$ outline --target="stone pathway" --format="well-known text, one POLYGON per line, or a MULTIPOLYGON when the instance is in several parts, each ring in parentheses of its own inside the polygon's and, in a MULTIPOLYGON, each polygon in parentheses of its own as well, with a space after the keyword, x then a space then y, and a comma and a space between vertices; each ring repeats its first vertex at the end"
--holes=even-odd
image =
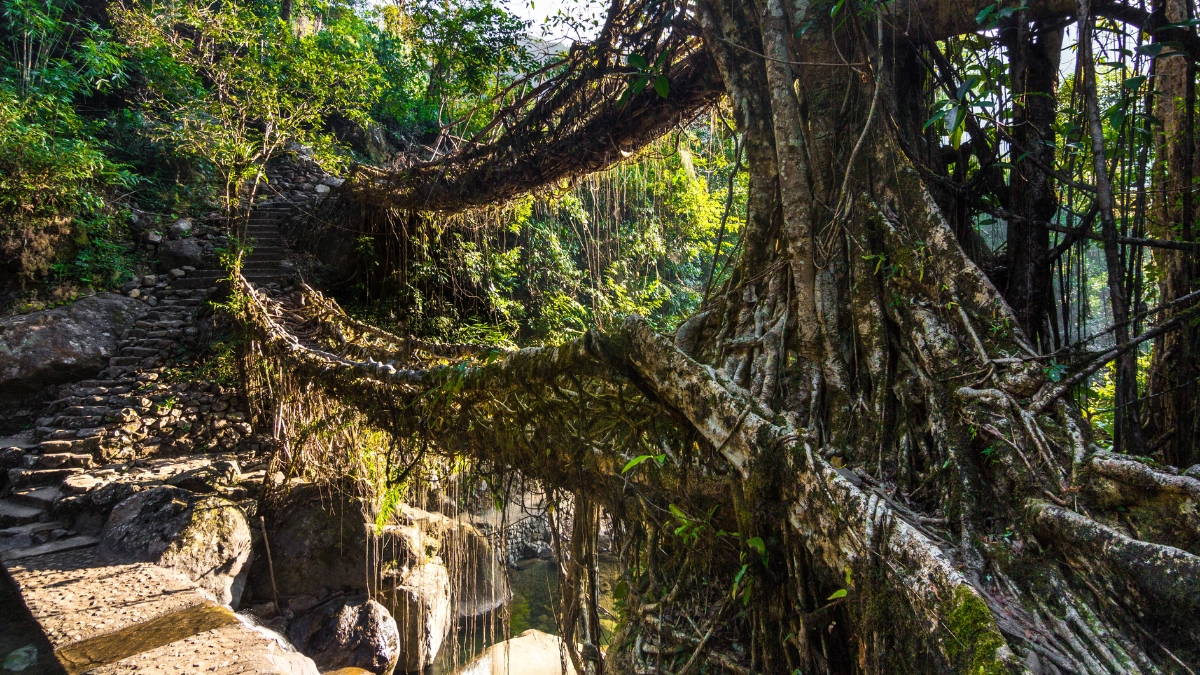
POLYGON ((279 204, 265 204, 255 209, 250 215, 246 228, 246 237, 252 245, 251 253, 243 262, 242 274, 246 279, 257 286, 265 286, 281 283, 285 275, 284 262, 287 251, 284 240, 280 232, 280 224, 290 216, 293 211, 288 206, 279 204))
MULTIPOLYGON (((184 268, 138 280, 123 292, 146 303, 146 314, 121 336, 118 354, 96 378, 66 386, 40 417, 33 432, 0 449, 0 467, 7 471, 4 498, 0 499, 0 561, 16 593, 0 593, 0 614, 27 610, 44 636, 29 636, 27 648, 38 656, 30 672, 161 673, 187 671, 215 673, 318 673, 313 662, 275 635, 214 601, 185 575, 152 564, 105 559, 96 549, 104 517, 114 504, 139 490, 166 484, 225 497, 253 512, 265 472, 251 470, 261 463, 265 442, 251 429, 244 404, 233 388, 203 381, 171 381, 170 360, 198 346, 203 328, 199 311, 225 273, 221 270, 184 268)), ((248 260, 255 282, 277 288, 284 279, 284 251, 278 225, 285 211, 263 209, 252 216, 249 231, 257 246, 248 260)), ((0 645, 9 647, 15 636, 0 634, 0 645)), ((28 656, 10 648, 0 655, 28 656)), ((28 626, 19 619, 7 627, 28 626)))

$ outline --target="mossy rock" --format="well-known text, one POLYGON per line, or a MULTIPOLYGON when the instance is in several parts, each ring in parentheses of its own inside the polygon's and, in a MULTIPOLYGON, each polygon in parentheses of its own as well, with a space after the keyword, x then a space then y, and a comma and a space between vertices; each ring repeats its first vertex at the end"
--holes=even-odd
POLYGON ((243 572, 252 550, 249 524, 242 510, 230 501, 216 497, 202 497, 183 489, 165 486, 134 494, 115 506, 101 534, 100 549, 102 553, 124 561, 152 562, 182 573, 222 604, 237 606, 244 586, 243 572))

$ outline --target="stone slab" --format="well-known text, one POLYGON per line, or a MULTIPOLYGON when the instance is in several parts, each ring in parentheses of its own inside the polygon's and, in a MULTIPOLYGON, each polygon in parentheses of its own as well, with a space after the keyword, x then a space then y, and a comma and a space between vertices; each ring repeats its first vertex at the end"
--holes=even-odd
POLYGON ((182 672, 201 672, 216 675, 237 675, 257 673, 285 675, 318 675, 318 670, 312 660, 293 650, 282 640, 267 631, 238 622, 200 633, 101 667, 90 669, 89 673, 96 675, 173 675, 182 672))
POLYGON ((14 491, 9 498, 13 503, 40 509, 48 509, 52 506, 54 501, 62 495, 61 490, 56 486, 47 486, 43 487, 26 489, 14 491))
POLYGON ((13 562, 18 560, 86 548, 93 547, 99 542, 98 538, 89 536, 75 536, 61 539, 32 547, 11 549, 0 553, 0 559, 6 563, 13 562))
POLYGON ((208 596, 197 590, 193 582, 182 575, 149 563, 109 564, 93 548, 6 561, 4 565, 20 590, 26 605, 45 633, 56 652, 81 642, 196 607, 207 607, 215 604, 208 596))
POLYGON ((43 512, 42 510, 36 508, 15 504, 10 501, 4 500, 0 500, 0 527, 11 527, 28 524, 37 521, 43 512))

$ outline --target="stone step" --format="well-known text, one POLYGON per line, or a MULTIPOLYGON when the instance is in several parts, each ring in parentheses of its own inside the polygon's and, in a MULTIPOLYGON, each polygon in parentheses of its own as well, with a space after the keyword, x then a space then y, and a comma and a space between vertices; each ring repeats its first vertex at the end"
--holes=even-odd
POLYGON ((7 500, 0 500, 0 527, 7 528, 30 524, 38 521, 44 512, 43 510, 17 504, 7 500))
POLYGON ((182 279, 176 282, 177 287, 193 289, 206 289, 216 286, 217 279, 195 278, 193 279, 182 279))
MULTIPOLYGON (((93 464, 93 457, 89 454, 80 454, 68 452, 60 452, 36 455, 25 455, 23 468, 30 469, 52 469, 66 467, 91 468, 93 464)), ((57 430, 61 432, 70 430, 57 430)))
POLYGON ((6 559, 4 566, 18 588, 22 601, 47 638, 56 658, 67 674, 92 673, 99 675, 149 675, 205 672, 216 675, 267 674, 318 675, 314 662, 285 646, 286 642, 267 632, 248 626, 227 608, 216 604, 184 575, 149 563, 115 564, 101 557, 94 547, 76 550, 6 559))
POLYGON ((55 541, 29 547, 11 549, 0 553, 0 561, 7 562, 15 561, 25 558, 41 556, 92 547, 100 541, 97 537, 78 535, 73 537, 66 537, 55 541))
MULTIPOLYGON (((77 431, 60 430, 60 433, 52 434, 58 438, 51 440, 46 440, 39 443, 38 449, 41 454, 52 454, 68 452, 76 445, 75 437, 77 431)), ((69 406, 64 414, 75 415, 102 415, 107 413, 107 408, 98 411, 94 410, 85 410, 83 406, 69 406)), ((101 408, 101 406, 88 406, 85 408, 101 408)))
POLYGON ((81 468, 61 468, 59 469, 9 469, 8 474, 9 485, 16 489, 49 485, 56 485, 62 482, 65 478, 83 472, 81 468))
POLYGON ((14 491, 8 499, 16 504, 48 511, 56 499, 62 496, 62 491, 56 486, 47 486, 14 491))
POLYGON ((161 308, 147 314, 147 320, 154 321, 177 321, 187 317, 188 312, 180 308, 161 308))
POLYGON ((0 529, 0 552, 16 549, 32 547, 36 536, 47 536, 43 533, 51 533, 56 530, 65 530, 69 525, 59 521, 46 521, 44 522, 35 522, 19 526, 0 529))

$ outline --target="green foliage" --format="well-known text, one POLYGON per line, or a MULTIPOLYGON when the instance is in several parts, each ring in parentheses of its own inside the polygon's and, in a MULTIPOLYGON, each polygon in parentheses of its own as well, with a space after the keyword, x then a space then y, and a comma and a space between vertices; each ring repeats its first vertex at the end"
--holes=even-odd
MULTIPOLYGON (((418 0, 405 6, 400 33, 407 41, 415 63, 427 67, 426 99, 428 103, 437 104, 441 110, 434 123, 456 118, 475 102, 474 98, 488 93, 514 70, 530 66, 532 61, 522 43, 527 24, 511 14, 498 3, 491 0, 457 0, 447 1, 418 0)), ((491 117, 483 113, 479 123, 485 123, 491 117)))
POLYGON ((356 247, 363 285, 346 303, 362 318, 408 332, 454 341, 499 344, 554 344, 573 338, 594 325, 603 329, 633 314, 645 316, 660 330, 670 331, 703 302, 708 275, 715 270, 713 288, 717 290, 733 269, 728 263, 739 246, 744 221, 746 174, 734 177, 734 200, 717 248, 734 161, 734 139, 718 127, 722 120, 715 116, 694 124, 678 137, 663 139, 640 155, 605 172, 587 177, 571 188, 536 200, 528 196, 502 209, 482 211, 446 220, 428 220, 382 227, 375 225, 356 247), (395 240, 397 230, 404 230, 403 239, 395 240))
POLYGON ((115 224, 116 218, 106 216, 82 223, 78 231, 86 240, 86 244, 78 249, 73 258, 52 265, 52 270, 57 278, 85 284, 97 289, 116 287, 133 277, 139 262, 138 256, 131 251, 131 245, 119 242, 125 235, 115 224))
MULTIPOLYGON (((671 330, 703 301, 706 276, 717 261, 716 241, 724 206, 724 198, 733 165, 733 141, 697 124, 685 138, 663 140, 639 159, 587 179, 567 194, 534 205, 528 218, 515 218, 514 226, 529 243, 514 296, 524 299, 528 337, 541 341, 566 339, 592 324, 603 327, 632 314, 643 315, 662 330, 671 330)), ((735 208, 727 221, 719 257, 727 259, 735 247, 744 220, 744 176, 735 177, 735 208)), ((713 286, 719 286, 724 277, 718 274, 713 286)))
POLYGON ((191 374, 191 379, 207 381, 228 386, 236 384, 238 380, 237 365, 236 361, 238 342, 232 339, 215 342, 209 345, 206 353, 191 374))
MULTIPOLYGON (((67 263, 76 250, 115 232, 104 196, 111 188, 132 186, 134 178, 105 156, 102 145, 89 135, 89 124, 74 108, 79 99, 107 89, 124 78, 116 48, 108 40, 109 34, 98 26, 71 24, 64 19, 73 6, 64 0, 7 0, 0 5, 6 25, 0 55, 0 271, 25 283, 49 272, 55 261, 67 263)), ((60 273, 78 271, 89 277, 96 273, 106 281, 122 264, 114 260, 115 250, 100 244, 77 263, 59 269, 60 273)))
POLYGON ((653 455, 649 454, 644 454, 630 460, 622 469, 621 473, 624 474, 648 460, 653 459, 657 461, 661 465, 665 460, 666 455, 664 454, 653 455))
POLYGON ((359 37, 363 21, 347 7, 337 4, 300 6, 301 19, 292 24, 283 24, 269 6, 225 1, 205 4, 154 0, 143 3, 126 2, 109 9, 118 35, 129 48, 132 65, 143 82, 138 109, 150 137, 195 162, 214 178, 226 209, 232 211, 253 196, 263 178, 263 165, 289 142, 312 145, 330 155, 332 140, 323 130, 325 119, 336 113, 358 123, 364 123, 380 69, 359 37))
POLYGON ((253 249, 253 245, 232 234, 228 238, 227 246, 218 248, 215 251, 223 268, 232 272, 241 269, 242 261, 252 253, 253 249))

